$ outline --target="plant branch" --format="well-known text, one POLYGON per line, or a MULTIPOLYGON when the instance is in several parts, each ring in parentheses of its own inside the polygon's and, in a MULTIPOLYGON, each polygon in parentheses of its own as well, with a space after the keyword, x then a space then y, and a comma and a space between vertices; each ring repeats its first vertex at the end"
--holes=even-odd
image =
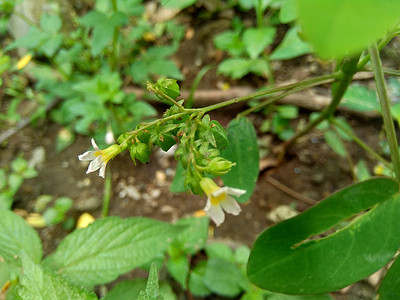
POLYGON ((392 160, 394 173, 399 184, 400 182, 400 157, 398 148, 398 144, 395 131, 393 120, 391 114, 390 107, 391 103, 387 93, 382 67, 379 55, 378 47, 374 43, 369 49, 376 85, 376 88, 382 111, 382 114, 387 137, 392 160))
POLYGON ((314 84, 316 85, 325 83, 326 80, 331 80, 337 78, 339 74, 337 72, 326 75, 319 76, 311 79, 299 82, 278 87, 271 88, 264 91, 254 93, 241 97, 239 97, 215 104, 202 108, 202 110, 204 113, 221 108, 237 103, 244 101, 250 100, 259 97, 264 96, 282 91, 296 88, 307 85, 314 84))

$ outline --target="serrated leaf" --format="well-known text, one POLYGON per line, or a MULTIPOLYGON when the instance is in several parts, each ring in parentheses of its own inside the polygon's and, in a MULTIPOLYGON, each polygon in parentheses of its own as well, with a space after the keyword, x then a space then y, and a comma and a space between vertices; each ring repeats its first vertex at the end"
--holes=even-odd
POLYGON ((312 44, 315 51, 323 58, 339 58, 359 52, 376 40, 385 36, 385 34, 395 26, 399 20, 400 1, 394 0, 318 0, 297 0, 298 15, 300 24, 306 38, 312 44))
POLYGON ((228 76, 229 76, 233 79, 238 79, 242 77, 251 72, 251 68, 252 68, 254 63, 252 60, 243 58, 228 58, 223 61, 218 67, 218 73, 228 76))
POLYGON ((155 256, 167 248, 169 244, 184 228, 183 226, 177 226, 150 219, 142 218, 133 218, 121 219, 117 217, 108 217, 94 222, 86 228, 76 230, 65 238, 60 244, 55 253, 50 256, 45 260, 44 264, 66 276, 73 282, 79 284, 87 286, 109 282, 113 280, 120 275, 151 260, 155 256))
POLYGON ((271 227, 262 233, 256 241, 251 252, 247 268, 247 272, 251 281, 263 288, 271 291, 290 294, 314 294, 330 292, 344 287, 373 273, 386 264, 396 252, 400 245, 399 240, 392 237, 400 230, 400 196, 395 194, 398 190, 398 185, 394 180, 386 178, 374 178, 346 188, 330 196, 302 214, 271 227), (359 216, 348 225, 332 234, 316 240, 310 237, 324 233, 340 222, 370 208, 365 214, 359 216))
POLYGON ((259 172, 259 155, 257 141, 257 136, 254 128, 251 122, 245 118, 240 118, 230 122, 227 129, 229 145, 226 149, 222 151, 222 157, 237 164, 233 167, 230 172, 222 176, 223 181, 226 186, 247 190, 247 192, 238 198, 238 201, 242 203, 250 199, 252 193, 255 187, 259 172))
POLYGON ((274 40, 275 34, 277 29, 273 27, 262 27, 260 28, 249 28, 244 32, 243 37, 243 41, 245 45, 245 48, 251 59, 256 59, 268 45, 272 44, 274 40))
POLYGON ((159 290, 158 277, 157 268, 155 264, 151 264, 150 271, 148 279, 145 290, 140 292, 138 300, 152 300, 163 299, 159 294, 159 290))
POLYGON ((270 60, 284 60, 289 59, 303 55, 311 52, 311 48, 308 44, 301 40, 295 27, 289 29, 285 36, 283 40, 279 45, 272 53, 270 56, 270 60))
MULTIPOLYGON (((113 287, 113 289, 101 300, 131 300, 138 299, 141 291, 145 290, 146 286, 146 280, 141 278, 139 279, 124 281, 120 282, 113 287)), ((164 282, 160 282, 159 294, 163 296, 163 300, 175 300, 177 299, 171 287, 168 283, 164 282)))
POLYGON ((69 283, 59 276, 46 270, 43 270, 41 266, 34 263, 28 255, 22 250, 20 257, 22 261, 23 271, 23 275, 20 276, 19 284, 17 285, 15 294, 25 300, 42 300, 52 299, 75 300, 91 300, 98 299, 94 293, 90 293, 80 288, 69 283))
POLYGON ((34 263, 39 263, 42 257, 42 245, 37 232, 25 222, 26 221, 11 211, 2 209, 0 209, 0 256, 6 261, 13 265, 20 266, 20 261, 15 259, 23 249, 34 263))

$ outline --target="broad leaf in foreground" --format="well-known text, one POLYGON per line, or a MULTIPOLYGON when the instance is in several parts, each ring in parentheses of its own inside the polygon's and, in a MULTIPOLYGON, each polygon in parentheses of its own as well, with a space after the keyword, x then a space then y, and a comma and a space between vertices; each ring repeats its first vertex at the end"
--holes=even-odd
POLYGON ((245 118, 240 118, 230 122, 227 129, 228 135, 229 146, 222 152, 222 156, 228 160, 237 164, 233 167, 230 172, 222 176, 225 186, 246 190, 247 192, 238 198, 238 202, 243 203, 249 199, 255 187, 259 172, 259 155, 257 143, 257 138, 255 130, 251 122, 245 118))
POLYGON ((0 256, 10 263, 19 266, 21 261, 15 259, 23 249, 35 263, 39 263, 42 256, 42 247, 41 242, 37 233, 26 221, 11 211, 0 209, 0 256))
POLYGON ((23 274, 20 278, 19 284, 17 286, 14 295, 22 298, 20 299, 41 299, 45 300, 50 299, 77 300, 91 300, 98 299, 94 293, 90 293, 79 287, 72 285, 60 276, 43 269, 40 265, 34 263, 26 253, 23 250, 20 255, 23 267, 23 274))
POLYGON ((383 266, 393 257, 400 245, 399 239, 393 238, 400 230, 400 196, 394 194, 399 190, 396 181, 386 178, 373 178, 347 188, 335 193, 307 211, 295 217, 269 228, 260 235, 254 244, 247 267, 248 277, 256 284, 264 289, 287 294, 313 294, 330 292, 342 288, 371 274, 383 266), (354 220, 348 225, 323 238, 315 239, 311 238, 328 230, 354 215, 361 213, 366 210, 368 211, 354 220))
POLYGON ((87 227, 75 231, 66 237, 60 244, 56 252, 46 259, 44 265, 66 276, 74 283, 89 286, 100 284, 112 281, 120 275, 148 262, 155 256, 166 249, 170 242, 186 227, 169 224, 155 220, 140 217, 134 218, 121 219, 117 217, 108 217, 96 221, 87 227))

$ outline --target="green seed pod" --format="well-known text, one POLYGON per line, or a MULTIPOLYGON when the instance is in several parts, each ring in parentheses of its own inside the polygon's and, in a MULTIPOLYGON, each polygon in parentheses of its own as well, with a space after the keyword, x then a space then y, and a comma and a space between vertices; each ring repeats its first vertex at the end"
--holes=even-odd
POLYGON ((221 157, 216 157, 215 159, 214 157, 208 165, 207 173, 209 173, 215 176, 219 176, 223 175, 227 173, 231 170, 231 167, 235 165, 235 164, 221 157))
POLYGON ((149 162, 150 158, 149 160, 150 151, 148 145, 143 143, 138 142, 130 146, 129 149, 130 154, 131 158, 135 164, 136 166, 136 160, 134 159, 138 159, 141 163, 145 164, 145 163, 149 162))

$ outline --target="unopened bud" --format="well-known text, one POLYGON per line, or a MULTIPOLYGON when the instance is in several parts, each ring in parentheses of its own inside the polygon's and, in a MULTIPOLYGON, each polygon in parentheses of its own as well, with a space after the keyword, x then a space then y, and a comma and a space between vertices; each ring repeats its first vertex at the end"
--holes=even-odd
POLYGON ((231 170, 231 167, 235 165, 235 164, 221 157, 217 157, 212 159, 208 166, 207 172, 215 176, 219 176, 223 175, 227 173, 231 170))
POLYGON ((136 160, 134 159, 137 159, 142 163, 144 164, 150 161, 149 155, 150 151, 148 145, 143 143, 137 142, 139 143, 132 144, 129 148, 130 155, 132 159, 136 166, 136 160))

